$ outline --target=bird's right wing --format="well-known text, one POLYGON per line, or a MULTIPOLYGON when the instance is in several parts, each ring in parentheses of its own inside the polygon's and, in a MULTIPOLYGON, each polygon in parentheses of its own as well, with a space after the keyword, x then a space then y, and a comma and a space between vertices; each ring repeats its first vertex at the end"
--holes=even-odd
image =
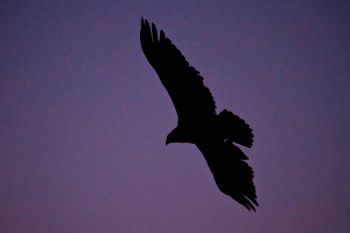
POLYGON ((199 119, 207 116, 211 116, 216 113, 216 108, 214 100, 208 88, 203 83, 203 79, 195 68, 189 65, 185 58, 172 42, 165 35, 161 30, 159 36, 155 25, 150 26, 147 20, 142 19, 141 23, 140 40, 143 51, 147 59, 155 70, 164 86, 169 94, 177 112, 179 121, 183 120, 192 122, 199 119))
POLYGON ((248 158, 240 149, 228 141, 213 140, 209 142, 197 144, 197 146, 204 156, 218 186, 223 193, 230 196, 236 201, 244 206, 249 210, 255 210, 255 206, 258 206, 256 191, 253 181, 254 173, 251 167, 245 162, 248 158))

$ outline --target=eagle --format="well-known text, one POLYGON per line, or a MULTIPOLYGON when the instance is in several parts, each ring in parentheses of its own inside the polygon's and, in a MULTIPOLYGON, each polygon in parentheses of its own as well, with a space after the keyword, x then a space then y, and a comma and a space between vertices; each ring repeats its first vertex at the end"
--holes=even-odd
POLYGON ((212 95, 208 88, 203 84, 203 78, 197 70, 189 64, 181 52, 171 41, 161 29, 159 33, 154 23, 150 24, 146 19, 141 18, 140 42, 144 55, 159 77, 162 84, 168 93, 174 105, 178 118, 178 125, 168 135, 166 139, 166 146, 170 143, 190 143, 195 145, 203 155, 218 187, 221 192, 227 195, 248 209, 255 211, 258 205, 256 191, 253 181, 254 174, 253 170, 247 163, 248 158, 236 144, 250 148, 253 143, 253 134, 249 125, 242 119, 230 111, 223 109, 218 115, 216 111, 216 105, 212 95))

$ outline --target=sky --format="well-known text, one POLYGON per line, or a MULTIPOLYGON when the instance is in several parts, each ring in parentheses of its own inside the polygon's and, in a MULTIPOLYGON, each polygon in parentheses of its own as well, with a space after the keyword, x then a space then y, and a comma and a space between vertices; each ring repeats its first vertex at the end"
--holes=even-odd
POLYGON ((348 122, 350 118, 350 1, 204 1, 162 1, 154 0, 136 1, 78 0, 44 1, 0 0, 0 233, 55 233, 82 232, 86 233, 183 232, 312 233, 350 233, 350 126, 348 122), (176 112, 167 93, 142 53, 139 41, 140 20, 142 16, 157 24, 182 52, 190 63, 202 74, 215 99, 219 112, 225 107, 245 119, 255 132, 255 145, 250 149, 242 149, 250 158, 249 163, 254 169, 259 206, 256 213, 250 212, 219 191, 203 157, 193 144, 173 144, 165 146, 166 135, 177 125, 176 112))

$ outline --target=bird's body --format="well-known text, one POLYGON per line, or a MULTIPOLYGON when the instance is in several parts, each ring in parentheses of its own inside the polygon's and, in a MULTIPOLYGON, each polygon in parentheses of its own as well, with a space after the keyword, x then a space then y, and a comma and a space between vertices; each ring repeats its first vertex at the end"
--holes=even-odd
POLYGON ((218 186, 221 191, 230 196, 249 210, 254 210, 257 205, 255 187, 253 183, 253 169, 244 161, 248 159, 244 154, 233 142, 247 147, 251 147, 253 142, 253 134, 248 124, 243 120, 229 111, 225 110, 217 114, 214 100, 209 90, 203 83, 203 79, 195 68, 191 67, 182 54, 165 35, 161 30, 159 36, 155 25, 150 26, 147 20, 142 19, 140 37, 142 49, 147 59, 155 70, 159 77, 163 85, 167 90, 174 105, 178 116, 178 126, 168 134, 165 144, 174 143, 191 143, 197 146, 204 156, 218 186))

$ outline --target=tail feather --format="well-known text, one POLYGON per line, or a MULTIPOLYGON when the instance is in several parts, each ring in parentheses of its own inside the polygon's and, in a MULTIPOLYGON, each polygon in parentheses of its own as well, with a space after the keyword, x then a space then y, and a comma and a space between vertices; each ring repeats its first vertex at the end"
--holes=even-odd
POLYGON ((239 144, 250 148, 253 144, 253 138, 254 136, 252 130, 247 123, 236 115, 229 111, 225 109, 223 111, 219 113, 217 117, 219 123, 218 123, 223 136, 225 140, 229 140, 230 142, 234 142, 239 144))

